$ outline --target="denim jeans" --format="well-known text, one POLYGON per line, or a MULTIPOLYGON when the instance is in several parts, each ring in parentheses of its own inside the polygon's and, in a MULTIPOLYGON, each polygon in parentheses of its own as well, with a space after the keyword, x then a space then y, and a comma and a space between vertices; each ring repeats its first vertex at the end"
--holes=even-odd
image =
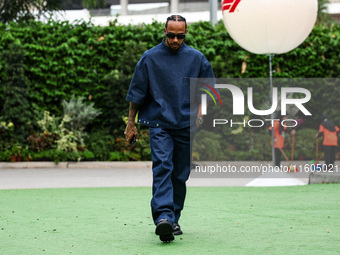
POLYGON ((154 222, 157 226, 158 221, 163 218, 168 219, 171 224, 178 222, 183 208, 186 194, 186 182, 189 178, 191 167, 192 144, 194 135, 197 131, 197 126, 192 126, 184 129, 174 129, 150 128, 150 144, 153 163, 152 170, 153 168, 153 196, 151 202, 151 209, 154 222))

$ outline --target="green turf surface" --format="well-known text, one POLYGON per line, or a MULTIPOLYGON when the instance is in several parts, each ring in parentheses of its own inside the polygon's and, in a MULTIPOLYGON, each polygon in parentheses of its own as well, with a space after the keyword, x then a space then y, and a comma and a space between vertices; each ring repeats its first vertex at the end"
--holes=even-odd
POLYGON ((171 243, 163 244, 154 233, 154 227, 150 214, 151 188, 113 188, 14 190, 0 190, 0 255, 53 254, 101 254, 139 254, 143 255, 156 254, 267 254, 340 254, 340 184, 318 184, 305 186, 283 187, 213 187, 189 188, 185 207, 180 221, 184 234, 171 243))

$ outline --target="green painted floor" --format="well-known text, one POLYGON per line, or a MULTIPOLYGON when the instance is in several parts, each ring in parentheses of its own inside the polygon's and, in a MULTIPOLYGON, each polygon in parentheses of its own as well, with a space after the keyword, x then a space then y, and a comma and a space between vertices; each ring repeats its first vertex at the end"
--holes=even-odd
POLYGON ((146 255, 189 254, 290 254, 340 254, 340 184, 313 184, 315 185, 284 187, 188 187, 187 199, 180 223, 184 234, 176 237, 174 242, 167 244, 162 243, 154 233, 155 227, 152 222, 150 206, 151 188, 90 188, 60 189, 6 190, 0 190, 0 255, 55 254, 91 254, 95 255, 118 254, 146 255))

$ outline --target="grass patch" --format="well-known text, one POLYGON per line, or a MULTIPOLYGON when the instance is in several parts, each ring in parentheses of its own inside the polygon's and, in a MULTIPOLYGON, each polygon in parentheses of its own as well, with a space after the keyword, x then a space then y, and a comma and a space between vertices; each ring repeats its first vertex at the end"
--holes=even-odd
POLYGON ((154 233, 154 227, 150 210, 151 188, 93 188, 59 189, 6 190, 0 190, 0 254, 10 255, 27 254, 138 254, 142 255, 159 254, 270 254, 339 254, 340 219, 338 215, 340 207, 339 195, 340 185, 336 184, 283 187, 189 187, 186 204, 180 221, 184 234, 176 237, 175 241, 169 244, 163 244, 154 233))

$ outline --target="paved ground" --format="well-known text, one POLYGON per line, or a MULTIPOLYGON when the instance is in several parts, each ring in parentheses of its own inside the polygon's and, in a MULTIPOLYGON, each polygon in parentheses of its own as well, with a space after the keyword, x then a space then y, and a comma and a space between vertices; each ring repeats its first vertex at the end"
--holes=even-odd
MULTIPOLYGON (((0 189, 72 188, 77 187, 138 187, 142 186, 151 187, 152 183, 152 162, 89 162, 69 163, 63 162, 56 165, 51 162, 24 162, 22 163, 0 163, 0 189)), ((280 186, 303 185, 308 184, 309 176, 310 173, 303 173, 269 172, 268 169, 269 162, 200 162, 192 171, 191 176, 187 183, 190 186, 280 186), (241 168, 245 171, 257 171, 256 173, 240 172, 241 168)), ((298 164, 303 165, 307 162, 296 162, 298 164)))

